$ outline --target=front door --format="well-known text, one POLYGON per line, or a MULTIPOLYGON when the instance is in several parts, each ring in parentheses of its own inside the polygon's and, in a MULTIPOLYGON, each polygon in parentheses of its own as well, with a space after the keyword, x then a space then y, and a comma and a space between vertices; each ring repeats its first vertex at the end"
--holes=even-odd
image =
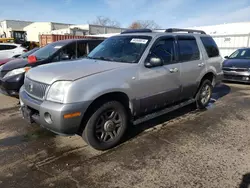
POLYGON ((144 67, 141 67, 138 77, 139 77, 140 86, 138 88, 139 97, 140 105, 140 112, 142 112, 138 114, 143 114, 148 113, 168 105, 174 102, 179 97, 181 85, 180 84, 180 63, 176 62, 176 58, 175 47, 176 49, 175 39, 172 37, 166 37, 162 38, 159 38, 155 43, 151 49, 146 61, 153 57, 160 58, 164 64, 161 66, 148 68, 144 67))
POLYGON ((204 72, 206 68, 204 61, 202 59, 202 54, 197 44, 196 38, 193 36, 178 36, 178 55, 181 68, 180 81, 181 79, 182 86, 182 90, 180 100, 187 99, 194 97, 195 94, 198 88, 199 82, 202 72, 204 72))

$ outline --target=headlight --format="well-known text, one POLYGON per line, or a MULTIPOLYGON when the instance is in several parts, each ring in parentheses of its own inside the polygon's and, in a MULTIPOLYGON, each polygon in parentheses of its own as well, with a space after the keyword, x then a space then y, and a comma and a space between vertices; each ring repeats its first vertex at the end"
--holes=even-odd
POLYGON ((49 101, 57 102, 59 103, 63 103, 64 101, 65 96, 67 93, 70 86, 72 82, 68 81, 58 81, 53 84, 52 85, 49 90, 47 96, 46 100, 47 99, 49 101))
POLYGON ((15 69, 13 70, 8 72, 4 77, 5 78, 9 77, 23 73, 27 72, 30 68, 31 67, 24 67, 22 68, 15 69))

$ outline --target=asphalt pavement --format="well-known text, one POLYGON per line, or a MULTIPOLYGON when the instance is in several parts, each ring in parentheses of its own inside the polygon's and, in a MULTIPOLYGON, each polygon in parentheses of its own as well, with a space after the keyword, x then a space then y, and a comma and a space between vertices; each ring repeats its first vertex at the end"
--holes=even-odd
MULTIPOLYGON (((0 188, 16 187, 21 188, 40 188, 45 187, 76 188, 126 188, 130 187, 143 188, 166 188, 170 187, 191 188, 206 187, 210 188, 231 187, 247 188, 250 183, 250 110, 250 86, 237 84, 223 84, 215 88, 211 102, 207 109, 202 111, 195 110, 192 106, 188 106, 171 113, 142 124, 131 127, 124 142, 116 148, 103 152, 97 151, 88 146, 79 136, 65 137, 56 135, 39 127, 38 125, 30 126, 21 118, 20 114, 16 108, 8 108, 0 113, 0 188)), ((0 96, 0 106, 5 103, 0 96)))

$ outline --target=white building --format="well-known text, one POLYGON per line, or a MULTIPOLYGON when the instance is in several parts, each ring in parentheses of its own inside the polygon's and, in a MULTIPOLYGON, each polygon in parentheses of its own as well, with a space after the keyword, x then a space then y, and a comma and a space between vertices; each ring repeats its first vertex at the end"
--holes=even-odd
POLYGON ((72 25, 71 24, 67 24, 51 22, 34 22, 23 28, 24 31, 26 31, 27 36, 26 36, 28 41, 34 41, 38 42, 39 40, 39 35, 42 34, 52 34, 51 32, 55 30, 59 30, 63 29, 68 28, 72 25))
POLYGON ((13 31, 18 31, 22 33, 24 27, 27 27, 25 26, 32 24, 30 23, 34 23, 29 21, 12 20, 3 20, 5 21, 0 21, 0 38, 9 38, 13 37, 12 34, 13 31))
POLYGON ((232 23, 216 25, 208 26, 194 27, 188 28, 191 29, 196 29, 205 31, 205 32, 213 37, 219 48, 222 56, 230 55, 232 52, 239 48, 246 47, 250 47, 250 22, 240 22, 238 23, 232 23))

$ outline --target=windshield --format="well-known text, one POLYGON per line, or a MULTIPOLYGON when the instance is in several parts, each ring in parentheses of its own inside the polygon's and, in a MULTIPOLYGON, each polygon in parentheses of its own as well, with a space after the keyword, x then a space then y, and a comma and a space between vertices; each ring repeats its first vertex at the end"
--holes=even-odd
POLYGON ((26 58, 30 55, 32 54, 40 48, 35 48, 27 52, 22 54, 21 56, 20 54, 20 58, 26 58))
POLYGON ((229 56, 229 59, 250 59, 250 49, 240 49, 238 50, 237 50, 232 54, 229 56))
POLYGON ((55 42, 57 43, 52 43, 45 46, 41 48, 32 54, 32 55, 36 56, 37 60, 41 60, 46 59, 52 55, 56 52, 61 48, 67 44, 69 43, 61 42, 55 42))
POLYGON ((129 63, 138 63, 144 51, 149 43, 151 39, 151 37, 147 36, 116 36, 107 39, 95 48, 87 57, 87 58, 94 59, 98 59, 108 61, 113 61, 129 63))

